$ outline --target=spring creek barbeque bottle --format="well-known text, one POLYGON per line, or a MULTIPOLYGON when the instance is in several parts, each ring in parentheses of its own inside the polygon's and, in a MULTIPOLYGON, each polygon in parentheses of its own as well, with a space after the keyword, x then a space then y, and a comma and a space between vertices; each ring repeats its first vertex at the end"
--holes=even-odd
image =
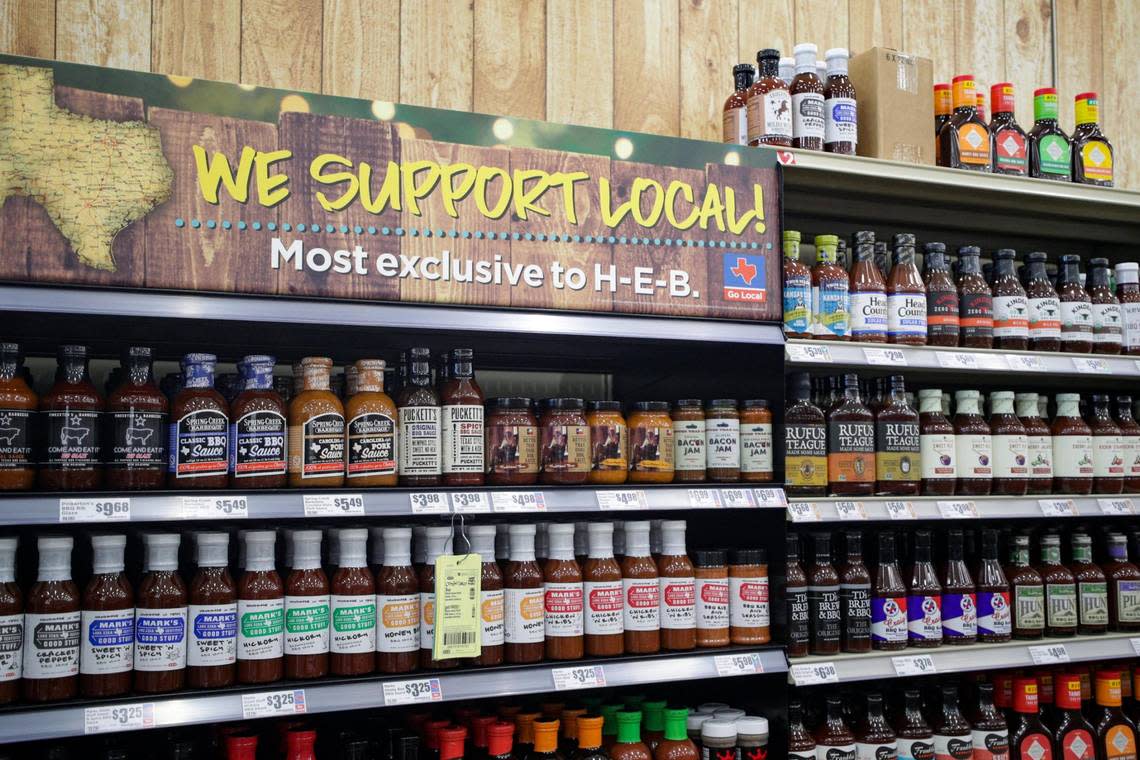
POLYGON ((244 385, 231 404, 230 447, 230 486, 234 488, 283 488, 287 482, 287 405, 273 386, 274 357, 265 355, 248 355, 237 364, 244 385))
POLYGON ((229 406, 224 397, 214 387, 214 377, 217 360, 216 355, 203 353, 189 353, 181 361, 183 387, 170 403, 168 487, 182 489, 213 489, 224 488, 228 485, 229 457, 229 406))

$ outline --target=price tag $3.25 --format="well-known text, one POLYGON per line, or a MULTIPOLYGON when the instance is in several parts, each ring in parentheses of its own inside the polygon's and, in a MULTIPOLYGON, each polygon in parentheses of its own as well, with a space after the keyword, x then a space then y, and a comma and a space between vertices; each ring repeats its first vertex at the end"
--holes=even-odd
POLYGON ((438 678, 430 678, 384 683, 382 687, 385 706, 421 703, 442 701, 442 691, 438 678))
POLYGON ((607 686, 603 666, 599 665, 552 669, 552 675, 555 691, 602 687, 607 686))

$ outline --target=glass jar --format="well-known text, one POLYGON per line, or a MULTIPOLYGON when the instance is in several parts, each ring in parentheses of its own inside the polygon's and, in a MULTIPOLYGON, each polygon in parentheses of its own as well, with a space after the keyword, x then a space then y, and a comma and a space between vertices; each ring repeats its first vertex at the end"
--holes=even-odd
POLYGON ((587 419, 590 430, 590 469, 587 482, 594 484, 621 484, 626 481, 629 464, 629 432, 626 421, 622 416, 621 403, 617 401, 594 401, 589 403, 589 412, 587 419))
POLYGON ((773 437, 772 414, 766 399, 751 399, 742 401, 740 415, 740 444, 741 480, 748 482, 766 482, 773 480, 773 437))
POLYGON ((674 403, 672 414, 674 450, 674 482, 704 482, 706 478, 706 427, 703 403, 700 399, 681 399, 674 403))
POLYGON ((547 398, 541 421, 541 483, 552 485, 581 485, 586 483, 590 470, 590 429, 586 418, 584 401, 579 398, 547 398))
POLYGON ((670 416, 670 404, 665 401, 641 401, 633 404, 633 409, 629 416, 630 455, 629 460, 629 481, 636 483, 671 483, 674 476, 673 422, 670 416))
POLYGON ((740 416, 735 399, 712 399, 708 404, 705 416, 706 426, 706 460, 708 480, 715 482, 736 482, 740 480, 740 416))
POLYGON ((485 424, 485 448, 487 485, 534 485, 538 479, 539 466, 538 449, 539 445, 538 422, 532 408, 531 399, 519 397, 490 398, 486 403, 485 424))

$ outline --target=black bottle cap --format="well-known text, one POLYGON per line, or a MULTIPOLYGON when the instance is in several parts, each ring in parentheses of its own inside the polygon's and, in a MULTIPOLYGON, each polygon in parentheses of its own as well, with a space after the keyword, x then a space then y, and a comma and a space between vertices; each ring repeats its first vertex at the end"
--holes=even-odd
POLYGON ((579 398, 563 397, 565 398, 551 398, 544 401, 547 408, 552 409, 583 410, 586 407, 583 399, 579 398))
POLYGON ((668 412, 670 408, 669 403, 665 401, 637 401, 632 406, 633 410, 642 411, 668 412))
POLYGON ((928 242, 923 245, 923 251, 926 253, 945 253, 946 249, 946 245, 941 242, 928 242))
POLYGON ((732 69, 734 76, 745 73, 753 74, 755 70, 754 66, 750 63, 739 63, 734 65, 732 69))
POLYGON ((755 548, 733 550, 730 554, 730 564, 735 565, 755 565, 766 564, 767 560, 767 552, 762 546, 755 548))
POLYGON ((868 230, 864 230, 860 231, 856 231, 853 236, 853 242, 855 245, 866 244, 874 244, 876 241, 875 232, 868 230))
POLYGON ((776 49, 768 48, 766 49, 760 49, 757 54, 757 60, 758 62, 766 60, 774 60, 778 61, 780 57, 780 50, 776 49))
POLYGON ((1088 263, 1089 268, 1106 268, 1110 265, 1108 259, 1099 257, 1090 259, 1088 263))
POLYGON ((1014 249, 1005 248, 996 250, 994 256, 995 259, 1010 260, 1014 260, 1016 257, 1016 252, 1014 249))
POLYGON ((960 246, 957 252, 960 257, 969 256, 981 256, 981 250, 980 246, 968 245, 966 246, 960 246))
POLYGON ((588 403, 588 409, 592 411, 615 412, 621 412, 621 401, 602 400, 600 401, 592 401, 588 403))
POLYGON ((725 566, 727 557, 726 552, 722 550, 697 550, 693 552, 693 561, 696 566, 701 567, 716 567, 725 566))

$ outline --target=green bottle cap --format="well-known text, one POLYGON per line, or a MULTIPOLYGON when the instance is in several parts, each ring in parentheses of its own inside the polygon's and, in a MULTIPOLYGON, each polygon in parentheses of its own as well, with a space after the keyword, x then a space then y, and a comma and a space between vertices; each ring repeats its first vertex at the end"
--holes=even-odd
POLYGON ((644 726, 646 731, 662 732, 665 728, 665 711, 668 704, 664 699, 657 701, 648 701, 644 703, 642 707, 644 715, 644 726))
POLYGON ((604 719, 603 728, 603 735, 613 735, 618 733, 618 726, 616 717, 619 711, 623 710, 623 705, 619 704, 605 704, 600 706, 599 713, 604 719))
POLYGON ((688 738, 687 731, 688 708, 664 709, 664 739, 674 741, 686 740, 688 738))
POLYGON ((625 697, 624 702, 627 710, 639 710, 646 699, 646 696, 642 694, 636 694, 625 697))
POLYGON ((640 727, 642 716, 641 711, 621 711, 617 713, 618 736, 617 737, 617 743, 636 743, 641 742, 640 727))

